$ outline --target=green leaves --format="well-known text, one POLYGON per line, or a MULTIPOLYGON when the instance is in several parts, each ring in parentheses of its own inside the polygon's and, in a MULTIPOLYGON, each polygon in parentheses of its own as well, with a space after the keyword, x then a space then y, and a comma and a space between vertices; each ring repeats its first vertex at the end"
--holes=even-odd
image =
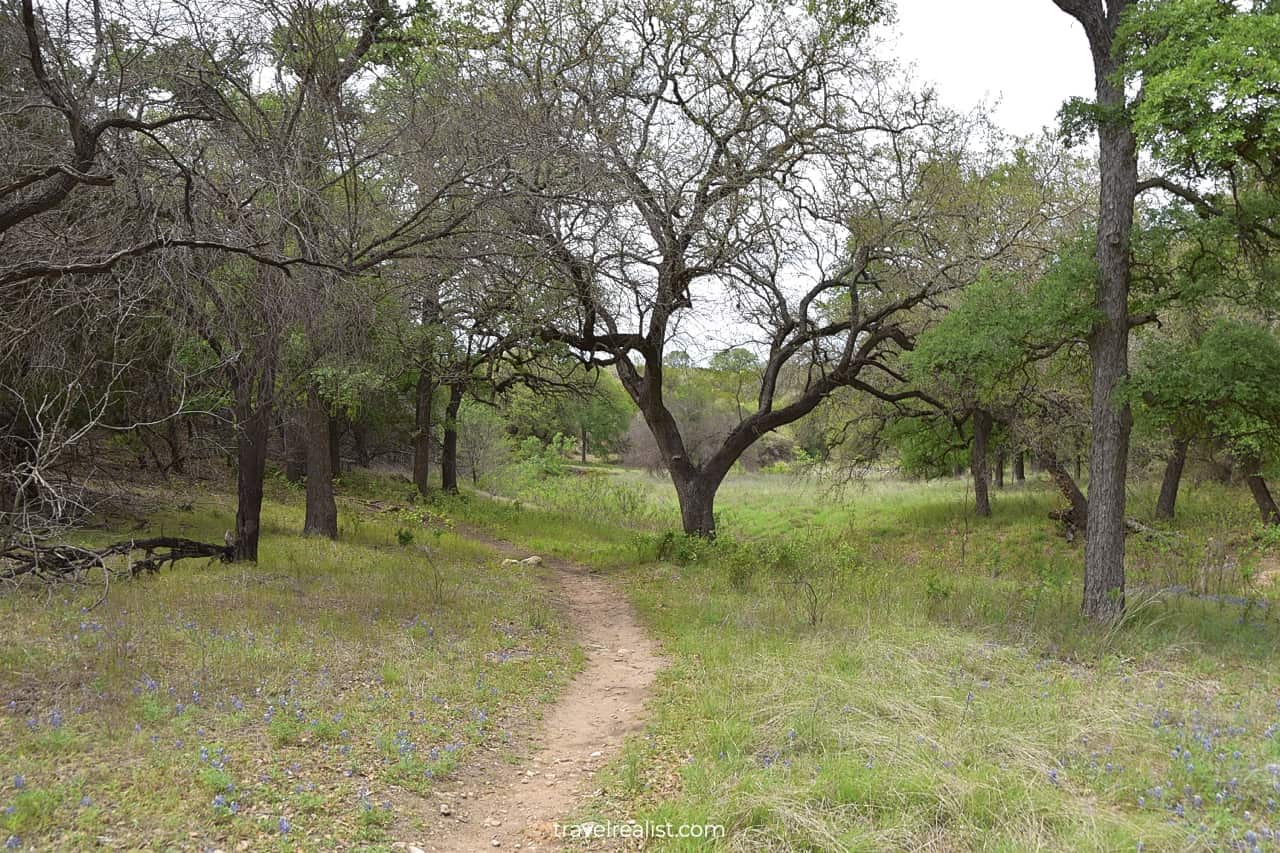
POLYGON ((962 299, 934 326, 921 335, 914 350, 904 357, 916 382, 939 386, 969 404, 995 405, 1012 394, 1021 368, 1057 349, 1062 342, 1085 338, 1094 319, 1091 286, 1097 274, 1086 238, 1067 244, 1043 277, 1027 285, 1012 279, 986 276, 964 291, 962 299))
POLYGON ((1280 447, 1280 353, 1280 339, 1263 325, 1220 319, 1199 340, 1160 338, 1146 343, 1139 352, 1138 366, 1124 394, 1145 413, 1188 437, 1203 437, 1224 444, 1233 454, 1258 461, 1274 454, 1280 447))
POLYGON ((1160 160, 1185 172, 1228 171, 1241 160, 1259 166, 1275 163, 1280 156, 1280 13, 1261 4, 1243 9, 1230 0, 1144 0, 1124 22, 1119 35, 1119 46, 1128 69, 1141 77, 1142 93, 1133 108, 1134 130, 1160 160))

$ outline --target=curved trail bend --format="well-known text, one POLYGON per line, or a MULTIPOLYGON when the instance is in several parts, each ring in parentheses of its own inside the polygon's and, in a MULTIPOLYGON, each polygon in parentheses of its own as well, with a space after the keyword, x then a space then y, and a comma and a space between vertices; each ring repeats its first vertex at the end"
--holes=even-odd
MULTIPOLYGON (((560 848, 553 828, 596 790, 595 772, 619 753, 626 737, 643 729, 646 705, 657 673, 665 665, 656 642, 650 638, 622 593, 610 581, 580 566, 544 557, 544 565, 551 569, 559 603, 567 614, 586 656, 585 664, 554 705, 548 708, 533 737, 534 752, 517 766, 497 762, 473 771, 463 770, 458 781, 435 795, 434 803, 441 813, 425 849, 463 853, 480 850, 509 849, 548 851, 560 848)), ((506 556, 522 557, 510 543, 477 536, 506 556)))

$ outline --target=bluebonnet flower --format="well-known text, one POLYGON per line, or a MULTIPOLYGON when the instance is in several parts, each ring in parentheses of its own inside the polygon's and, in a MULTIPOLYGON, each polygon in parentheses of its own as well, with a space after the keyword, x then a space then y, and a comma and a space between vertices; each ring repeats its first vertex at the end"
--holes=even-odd
POLYGON ((22 774, 16 774, 13 779, 13 787, 17 789, 21 789, 25 787, 26 783, 24 778, 22 774))
POLYGON ((18 835, 11 835, 6 839, 5 846, 8 849, 18 849, 21 845, 21 841, 18 835))
POLYGON ((281 817, 278 822, 278 829, 281 834, 288 834, 291 828, 291 825, 287 818, 281 817))
POLYGON ((78 803, 82 807, 88 807, 92 805, 92 799, 87 795, 83 795, 78 803))
POLYGON ((215 808, 225 808, 227 805, 227 800, 223 794, 219 793, 213 799, 211 804, 215 808))

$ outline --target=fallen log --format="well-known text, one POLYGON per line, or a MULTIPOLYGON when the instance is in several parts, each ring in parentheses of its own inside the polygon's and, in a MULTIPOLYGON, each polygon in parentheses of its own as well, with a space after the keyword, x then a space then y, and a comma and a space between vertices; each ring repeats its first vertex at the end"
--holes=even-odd
POLYGON ((91 569, 97 568, 116 576, 133 577, 143 573, 157 573, 166 563, 171 565, 179 560, 193 558, 216 558, 226 563, 232 560, 232 546, 210 544, 184 538, 162 536, 145 539, 134 539, 118 542, 103 548, 94 549, 71 545, 12 545, 0 551, 0 580, 17 580, 26 576, 50 581, 75 579, 91 569), (123 565, 117 568, 107 562, 116 558, 123 558, 123 565), (134 558, 139 551, 142 556, 134 558))

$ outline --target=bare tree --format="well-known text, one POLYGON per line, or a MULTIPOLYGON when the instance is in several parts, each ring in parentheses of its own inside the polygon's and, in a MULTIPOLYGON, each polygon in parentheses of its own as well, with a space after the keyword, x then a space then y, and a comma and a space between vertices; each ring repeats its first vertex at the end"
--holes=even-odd
POLYGON ((972 125, 904 87, 871 50, 875 4, 851 15, 829 13, 826 8, 748 3, 606 4, 596 11, 550 0, 522 8, 506 46, 507 62, 524 83, 530 123, 564 144, 527 173, 527 202, 519 223, 558 264, 564 310, 547 318, 544 337, 566 343, 596 363, 614 365, 653 435, 679 496, 684 529, 690 534, 714 535, 714 494, 734 463, 764 434, 807 415, 837 389, 847 387, 896 403, 916 397, 894 365, 925 310, 974 277, 981 263, 1017 240, 1028 211, 998 202, 994 193, 955 193, 957 178, 983 165, 967 153, 972 125), (664 352, 681 335, 715 343, 715 350, 744 345, 758 354, 761 366, 756 403, 706 457, 695 458, 664 394, 664 352), (533 38, 554 20, 553 38, 533 38), (799 378, 790 389, 780 385, 786 375, 799 378))

